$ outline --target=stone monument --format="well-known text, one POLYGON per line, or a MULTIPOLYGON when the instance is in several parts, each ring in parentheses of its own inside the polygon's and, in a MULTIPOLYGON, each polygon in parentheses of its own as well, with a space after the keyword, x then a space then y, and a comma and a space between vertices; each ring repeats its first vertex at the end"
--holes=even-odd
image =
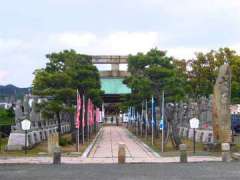
POLYGON ((59 146, 58 141, 59 143, 59 140, 58 133, 51 133, 53 134, 49 134, 48 137, 48 154, 51 155, 53 154, 54 150, 54 148, 59 146))
POLYGON ((232 142, 231 137, 231 119, 230 108, 231 88, 231 70, 229 64, 225 64, 220 67, 218 76, 214 87, 213 104, 213 111, 212 109, 213 117, 213 131, 214 141, 218 143, 228 143, 232 142))
MULTIPOLYGON (((52 144, 56 144, 56 140, 59 138, 54 136, 52 140, 51 138, 52 138, 51 134, 56 134, 58 126, 56 118, 46 119, 42 116, 41 115, 42 113, 38 106, 41 102, 47 100, 44 98, 42 98, 28 94, 24 96, 24 100, 23 101, 19 100, 17 101, 15 109, 15 125, 12 126, 10 135, 8 139, 8 143, 6 149, 9 150, 21 150, 24 148, 25 144, 25 132, 22 130, 21 123, 22 120, 27 119, 31 121, 31 127, 29 131, 27 133, 28 138, 27 139, 27 147, 29 148, 47 139, 49 135, 51 140, 52 144)), ((63 113, 62 112, 60 119, 61 117, 61 132, 64 133, 70 132, 71 128, 70 118, 69 118, 63 113)))

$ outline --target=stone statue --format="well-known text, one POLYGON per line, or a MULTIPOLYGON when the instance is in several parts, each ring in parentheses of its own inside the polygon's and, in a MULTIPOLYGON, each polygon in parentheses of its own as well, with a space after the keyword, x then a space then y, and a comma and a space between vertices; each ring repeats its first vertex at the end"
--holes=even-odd
POLYGON ((32 109, 30 113, 30 117, 31 121, 39 121, 40 119, 40 115, 38 111, 37 113, 37 108, 38 98, 36 97, 34 97, 32 103, 32 109))
POLYGON ((29 103, 29 97, 30 96, 26 95, 25 94, 23 103, 24 111, 24 115, 27 116, 25 117, 29 119, 30 108, 29 103))
POLYGON ((24 117, 23 111, 22 104, 21 100, 19 100, 16 102, 16 106, 14 112, 15 110, 15 118, 16 128, 18 128, 19 130, 20 126, 21 119, 22 121, 24 117))
POLYGON ((230 109, 231 89, 231 70, 229 64, 225 64, 220 67, 218 76, 214 87, 213 104, 212 109, 213 107, 213 130, 214 140, 218 143, 229 143, 232 141, 231 138, 231 118, 230 109))

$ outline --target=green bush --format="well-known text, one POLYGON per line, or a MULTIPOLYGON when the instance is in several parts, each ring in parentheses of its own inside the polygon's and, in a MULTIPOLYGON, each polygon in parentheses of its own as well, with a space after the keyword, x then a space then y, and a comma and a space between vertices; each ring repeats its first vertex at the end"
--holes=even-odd
POLYGON ((71 145, 73 144, 71 140, 67 139, 68 138, 61 137, 60 142, 59 141, 60 146, 64 146, 71 145))
POLYGON ((12 108, 10 109, 6 109, 8 110, 1 108, 0 109, 0 125, 13 125, 14 123, 14 113, 12 108))
POLYGON ((0 125, 0 130, 2 137, 6 137, 10 134, 11 130, 11 125, 0 125))
POLYGON ((62 146, 66 146, 68 143, 67 139, 65 138, 61 138, 59 143, 61 147, 62 146))

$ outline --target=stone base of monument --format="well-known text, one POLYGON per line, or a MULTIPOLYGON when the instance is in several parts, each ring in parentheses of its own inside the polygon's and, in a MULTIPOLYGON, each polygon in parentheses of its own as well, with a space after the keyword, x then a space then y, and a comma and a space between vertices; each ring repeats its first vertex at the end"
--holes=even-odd
POLYGON ((126 160, 126 159, 125 144, 123 143, 119 143, 118 156, 118 163, 120 164, 124 164, 126 160))
POLYGON ((19 151, 24 150, 24 146, 20 145, 7 145, 6 147, 6 151, 19 151))
POLYGON ((181 144, 179 145, 180 155, 180 163, 187 163, 188 162, 187 157, 187 145, 185 144, 181 144))
POLYGON ((222 161, 225 162, 230 162, 231 160, 231 159, 230 144, 228 143, 223 143, 221 144, 222 152, 222 161))
MULTIPOLYGON (((24 131, 23 133, 18 132, 20 133, 16 132, 18 133, 11 133, 9 137, 8 142, 6 149, 6 150, 10 151, 17 150, 23 150, 25 146, 25 135, 24 131)), ((27 147, 29 147, 29 142, 27 142, 27 147)))
POLYGON ((53 164, 61 164, 61 150, 59 146, 56 146, 53 151, 53 164))

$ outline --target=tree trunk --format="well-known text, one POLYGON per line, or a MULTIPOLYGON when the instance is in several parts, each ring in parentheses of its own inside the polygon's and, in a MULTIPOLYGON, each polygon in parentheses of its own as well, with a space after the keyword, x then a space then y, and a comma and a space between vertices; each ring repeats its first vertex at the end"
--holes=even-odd
MULTIPOLYGON (((159 105, 158 107, 156 103, 156 108, 159 107, 159 116, 161 120, 161 112, 162 114, 161 109, 162 100, 161 97, 163 96, 157 96, 157 102, 159 105)), ((154 129, 155 127, 155 133, 156 131, 155 136, 157 139, 159 136, 159 128, 157 124, 157 118, 158 120, 157 115, 157 109, 156 111, 156 123, 154 129)), ((160 92, 159 93, 160 95, 160 92)))
POLYGON ((181 139, 180 139, 177 127, 178 122, 178 118, 176 112, 176 103, 174 103, 173 113, 174 115, 172 122, 171 121, 172 130, 171 135, 172 133, 172 139, 176 149, 178 149, 178 148, 181 143, 181 139))
POLYGON ((58 133, 59 139, 59 143, 60 145, 61 133, 61 123, 60 112, 57 112, 56 114, 58 125, 58 133))
POLYGON ((165 114, 168 122, 169 123, 169 127, 167 128, 169 132, 164 132, 168 134, 169 134, 169 136, 173 145, 177 150, 180 144, 181 144, 181 140, 179 136, 177 128, 178 122, 178 120, 176 116, 176 105, 174 102, 173 107, 170 106, 166 108, 165 114))
POLYGON ((71 131, 72 142, 76 143, 76 141, 77 129, 75 127, 75 118, 74 114, 76 113, 70 113, 69 117, 70 116, 71 131))

